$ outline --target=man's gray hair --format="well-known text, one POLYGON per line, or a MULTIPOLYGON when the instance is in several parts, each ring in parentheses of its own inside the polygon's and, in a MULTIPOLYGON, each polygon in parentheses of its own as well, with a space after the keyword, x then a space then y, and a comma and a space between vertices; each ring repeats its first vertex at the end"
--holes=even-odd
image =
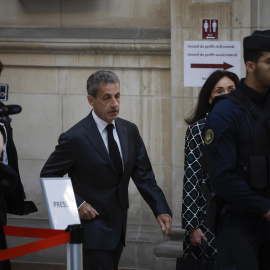
POLYGON ((117 75, 114 73, 110 71, 105 70, 101 70, 96 72, 91 75, 90 76, 87 81, 87 89, 88 95, 90 95, 94 97, 96 97, 98 89, 99 84, 102 83, 106 83, 104 84, 111 83, 118 83, 120 87, 120 81, 117 75))

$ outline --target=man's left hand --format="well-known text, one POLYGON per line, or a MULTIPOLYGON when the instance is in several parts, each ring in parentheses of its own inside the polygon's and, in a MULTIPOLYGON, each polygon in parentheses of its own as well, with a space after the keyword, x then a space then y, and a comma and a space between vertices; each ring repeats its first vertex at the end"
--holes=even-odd
POLYGON ((163 235, 163 237, 166 237, 170 231, 172 227, 172 218, 167 214, 160 214, 157 218, 157 220, 161 228, 163 235))

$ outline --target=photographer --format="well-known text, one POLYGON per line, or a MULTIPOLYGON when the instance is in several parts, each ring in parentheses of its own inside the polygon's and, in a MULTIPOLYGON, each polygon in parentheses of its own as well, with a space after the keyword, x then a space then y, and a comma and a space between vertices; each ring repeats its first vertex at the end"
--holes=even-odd
MULTIPOLYGON (((19 215, 24 215, 24 202, 25 196, 22 184, 20 179, 18 167, 18 161, 17 152, 13 141, 12 134, 12 129, 10 125, 10 120, 8 114, 8 110, 6 106, 0 101, 0 152, 1 156, 0 163, 0 249, 7 249, 5 234, 4 235, 3 225, 6 225, 6 217, 8 213, 19 215)), ((7 261, 0 262, 0 270, 7 270, 11 269, 10 263, 7 259, 7 261)), ((0 60, 0 75, 3 69, 3 65, 0 60)))

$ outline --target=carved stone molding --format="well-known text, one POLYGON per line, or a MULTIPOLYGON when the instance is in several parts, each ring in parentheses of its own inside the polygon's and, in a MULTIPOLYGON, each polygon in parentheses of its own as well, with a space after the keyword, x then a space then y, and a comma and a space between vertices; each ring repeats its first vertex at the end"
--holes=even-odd
POLYGON ((50 29, 26 28, 0 28, 0 53, 54 53, 59 54, 63 53, 100 54, 121 54, 140 55, 144 54, 165 55, 170 55, 171 45, 170 34, 170 30, 136 29, 68 29, 54 28, 50 29))

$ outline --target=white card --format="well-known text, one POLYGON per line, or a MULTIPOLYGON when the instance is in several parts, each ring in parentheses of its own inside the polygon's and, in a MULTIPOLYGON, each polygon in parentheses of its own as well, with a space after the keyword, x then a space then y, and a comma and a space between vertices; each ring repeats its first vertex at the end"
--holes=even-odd
POLYGON ((42 189, 46 204, 49 217, 50 224, 52 229, 58 229, 65 230, 69 225, 76 224, 80 224, 80 220, 71 180, 71 179, 67 177, 63 178, 53 177, 51 178, 40 178, 42 189))

